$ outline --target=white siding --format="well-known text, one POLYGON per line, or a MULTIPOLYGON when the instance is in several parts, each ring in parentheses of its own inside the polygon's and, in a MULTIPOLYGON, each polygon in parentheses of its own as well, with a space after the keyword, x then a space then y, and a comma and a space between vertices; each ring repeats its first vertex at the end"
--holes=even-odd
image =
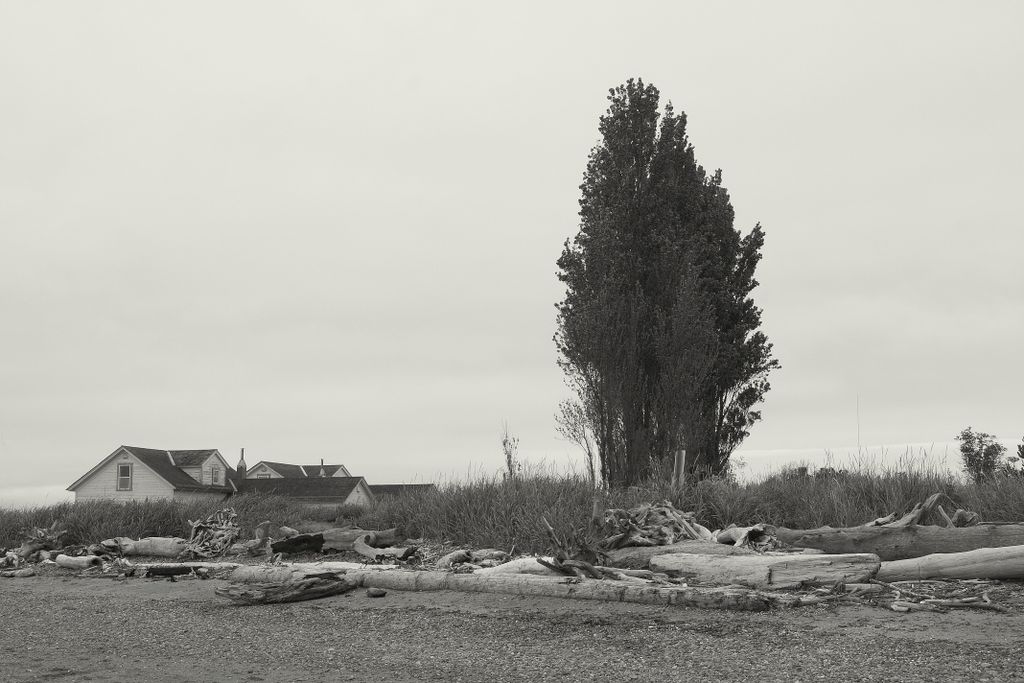
POLYGON ((204 485, 226 485, 226 474, 228 467, 225 461, 218 454, 214 453, 201 465, 201 483, 204 485), (219 467, 220 469, 218 482, 213 480, 213 467, 219 467))
POLYGON ((348 477, 352 476, 344 465, 340 465, 339 467, 331 477, 348 477))
POLYGON ((117 455, 80 484, 75 491, 76 501, 99 499, 130 500, 159 499, 172 499, 173 488, 135 457, 121 450, 117 455), (117 490, 117 465, 127 463, 132 464, 132 490, 122 491, 117 490))
POLYGON ((219 492, 191 491, 176 491, 172 494, 175 501, 190 502, 217 502, 225 499, 227 494, 219 492))
POLYGON ((371 499, 361 481, 350 494, 345 502, 346 504, 363 505, 370 505, 371 499))

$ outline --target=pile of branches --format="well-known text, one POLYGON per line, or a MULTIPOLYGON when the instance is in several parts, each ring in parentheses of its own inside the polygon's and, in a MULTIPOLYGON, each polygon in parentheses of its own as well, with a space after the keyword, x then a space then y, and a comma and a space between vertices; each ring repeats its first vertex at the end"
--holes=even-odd
POLYGON ((235 521, 237 515, 233 508, 225 508, 212 514, 205 519, 194 521, 190 520, 191 532, 185 551, 193 557, 211 558, 223 555, 236 541, 242 531, 235 521))
POLYGON ((969 608, 1008 612, 1008 608, 992 601, 990 593, 1000 588, 999 581, 973 580, 913 580, 888 582, 872 579, 869 584, 840 585, 815 589, 815 594, 823 603, 832 600, 845 604, 859 604, 886 608, 898 612, 925 611, 945 613, 954 608, 969 608))
POLYGON ((607 509, 601 520, 602 541, 598 545, 606 551, 629 546, 650 546, 669 545, 684 540, 712 540, 712 532, 696 522, 694 513, 678 511, 668 500, 655 504, 648 503, 628 510, 618 509, 607 509))

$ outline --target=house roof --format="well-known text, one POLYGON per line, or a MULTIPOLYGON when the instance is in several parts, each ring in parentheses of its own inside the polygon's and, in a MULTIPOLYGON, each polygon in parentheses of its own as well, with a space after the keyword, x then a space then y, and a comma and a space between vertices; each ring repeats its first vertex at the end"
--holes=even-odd
MULTIPOLYGON (((230 486, 221 486, 203 485, 181 470, 177 465, 173 464, 173 452, 169 451, 129 446, 123 446, 122 449, 128 451, 178 490, 230 490, 230 486)), ((215 451, 180 451, 180 453, 187 453, 191 454, 205 452, 208 456, 215 451)))
MULTIPOLYGON (((229 486, 202 485, 174 464, 174 460, 171 451, 131 446, 120 446, 113 452, 70 486, 67 490, 73 490, 81 483, 89 477, 123 450, 128 452, 177 490, 190 491, 217 491, 229 492, 233 489, 229 486)), ((180 453, 206 453, 208 457, 215 449, 203 451, 176 451, 180 453)))
POLYGON ((207 449, 205 450, 185 450, 167 451, 170 455, 175 465, 179 467, 194 467, 201 466, 209 457, 218 452, 216 449, 207 449))
POLYGON ((239 485, 239 492, 250 493, 276 494, 293 497, 328 498, 347 498, 364 479, 363 477, 329 477, 323 478, 317 477, 303 478, 256 479, 246 479, 241 481, 239 485))
POLYGON ((302 470, 301 466, 292 464, 267 461, 262 461, 253 467, 254 468, 261 464, 270 468, 285 478, 305 478, 306 474, 302 470))
POLYGON ((374 495, 387 495, 396 496, 418 492, 424 492, 436 489, 435 485, 431 483, 420 483, 416 484, 373 484, 368 486, 374 495))
POLYGON ((316 464, 314 465, 304 465, 300 466, 305 472, 308 477, 319 477, 320 469, 322 467, 327 477, 331 477, 343 466, 339 465, 332 465, 326 464, 322 465, 316 464))

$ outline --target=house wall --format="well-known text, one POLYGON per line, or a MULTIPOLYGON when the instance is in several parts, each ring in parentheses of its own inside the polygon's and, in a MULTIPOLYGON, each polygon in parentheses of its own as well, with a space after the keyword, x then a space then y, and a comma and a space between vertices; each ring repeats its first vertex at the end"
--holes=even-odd
POLYGON ((174 489, 139 460, 125 451, 121 451, 111 460, 78 486, 74 493, 76 501, 100 499, 129 500, 160 499, 171 499, 174 489), (125 463, 132 463, 132 489, 127 491, 117 491, 117 465, 125 463))
POLYGON ((222 492, 208 491, 174 491, 173 498, 175 501, 188 502, 217 502, 227 498, 227 494, 222 492))
POLYGON ((371 496, 363 485, 359 483, 353 490, 345 501, 346 504, 361 505, 369 505, 371 501, 371 496))
POLYGON ((201 478, 200 483, 207 485, 226 485, 226 474, 228 467, 226 462, 220 456, 215 453, 208 458, 201 466, 201 478), (219 478, 215 481, 213 477, 213 468, 220 467, 219 478))

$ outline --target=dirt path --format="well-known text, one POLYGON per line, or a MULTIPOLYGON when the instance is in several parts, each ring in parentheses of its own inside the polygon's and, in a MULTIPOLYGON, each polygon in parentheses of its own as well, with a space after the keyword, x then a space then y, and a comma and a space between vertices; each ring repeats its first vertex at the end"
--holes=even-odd
POLYGON ((813 608, 755 614, 460 593, 391 593, 375 600, 362 593, 282 606, 238 607, 213 595, 219 581, 165 581, 134 579, 126 583, 95 579, 41 577, 0 582, 0 678, 10 681, 423 681, 513 681, 549 678, 608 681, 693 680, 797 681, 820 680, 1024 680, 1024 601, 1015 593, 1012 614, 972 611, 901 614, 865 607, 813 608))

